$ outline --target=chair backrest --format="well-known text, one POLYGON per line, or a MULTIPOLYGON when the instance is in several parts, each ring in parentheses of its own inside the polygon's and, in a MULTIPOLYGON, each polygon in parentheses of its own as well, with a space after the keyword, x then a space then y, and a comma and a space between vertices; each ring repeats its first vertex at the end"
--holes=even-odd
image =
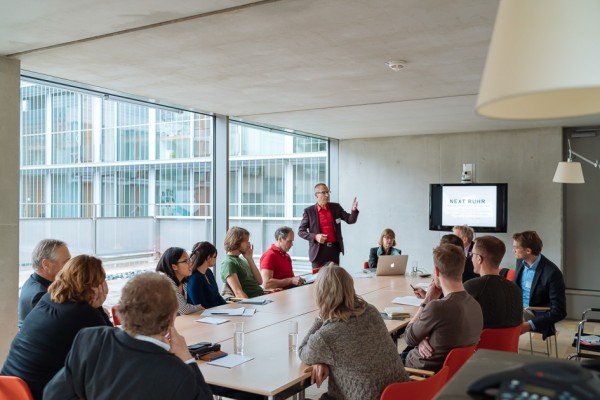
POLYGON ((515 277, 516 271, 515 269, 509 269, 506 275, 506 279, 510 281, 514 281, 515 277))
POLYGON ((0 400, 33 400, 32 395, 28 386, 21 378, 13 376, 0 376, 0 400))
POLYGON ((448 379, 451 379, 454 375, 474 353, 476 349, 476 345, 466 347, 456 348, 450 351, 446 357, 443 367, 448 366, 449 368, 449 374, 448 379))
POLYGON ((113 319, 113 324, 114 326, 121 325, 121 324, 117 315, 116 310, 116 306, 113 305, 111 308, 111 312, 113 319))
POLYGON ((511 352, 518 353, 519 339, 521 332, 521 325, 516 325, 518 326, 507 328, 497 328, 493 329, 489 328, 482 330, 479 342, 476 349, 486 349, 511 352))
POLYGON ((431 400, 438 393, 448 380, 448 377, 450 368, 445 366, 433 376, 424 380, 395 383, 387 386, 383 392, 380 399, 383 400, 394 400, 404 398, 414 400, 431 400))

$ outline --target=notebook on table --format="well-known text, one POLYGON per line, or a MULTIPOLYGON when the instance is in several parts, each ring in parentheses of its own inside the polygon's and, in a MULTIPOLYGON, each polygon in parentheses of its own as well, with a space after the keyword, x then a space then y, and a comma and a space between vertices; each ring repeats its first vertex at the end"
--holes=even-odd
POLYGON ((408 255, 383 255, 379 257, 377 265, 376 274, 377 276, 404 275, 407 267, 408 255))

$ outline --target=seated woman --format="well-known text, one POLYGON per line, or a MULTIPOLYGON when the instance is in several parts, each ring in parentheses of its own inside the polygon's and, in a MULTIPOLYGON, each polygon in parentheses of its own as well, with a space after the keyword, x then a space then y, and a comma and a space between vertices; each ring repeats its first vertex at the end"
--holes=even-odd
POLYGON ((199 242, 194 245, 191 255, 193 272, 189 279, 187 289, 188 302, 194 305, 200 305, 205 308, 210 308, 227 303, 220 295, 218 286, 214 276, 210 268, 215 266, 217 258, 217 250, 214 245, 208 242, 199 242))
POLYGON ((231 227, 228 231, 225 238, 224 243, 225 250, 227 254, 221 265, 221 278, 225 286, 223 293, 226 298, 233 297, 245 299, 263 295, 263 288, 260 286, 263 282, 262 277, 253 259, 253 247, 249 240, 250 234, 246 229, 239 227, 231 227))
POLYGON ((184 249, 177 247, 171 247, 164 252, 157 265, 156 271, 164 274, 170 278, 176 290, 178 305, 178 311, 179 315, 185 315, 205 309, 200 305, 195 305, 187 303, 187 281, 192 272, 192 265, 187 253, 184 249))
POLYGON ((321 398, 329 398, 353 400, 374 400, 379 399, 384 389, 391 383, 407 381, 408 377, 401 362, 395 345, 378 310, 356 295, 352 278, 347 271, 335 264, 331 264, 321 269, 315 283, 315 294, 319 315, 299 348, 299 357, 305 363, 313 367, 313 376, 319 385, 326 376, 330 375, 327 396, 321 398))
POLYGON ((189 400, 212 399, 211 392, 189 351, 185 340, 174 327, 175 316, 178 308, 178 302, 170 279, 162 274, 147 272, 135 276, 124 285, 117 312, 124 329, 101 327, 82 330, 76 337, 64 366, 48 384, 44 393, 44 400, 83 399, 173 399, 189 400))
POLYGON ((370 269, 375 269, 377 266, 379 256, 384 255, 401 255, 401 250, 394 248, 396 244, 394 231, 386 227, 381 234, 378 242, 380 247, 371 248, 369 256, 368 264, 370 269))
POLYGON ((112 326, 108 317, 102 308, 108 292, 105 272, 99 259, 86 255, 79 255, 69 260, 57 275, 55 281, 49 286, 48 291, 26 317, 20 330, 15 337, 1 372, 2 375, 18 376, 27 383, 35 399, 41 399, 44 388, 49 381, 63 366, 76 334, 83 328, 99 326, 112 326))

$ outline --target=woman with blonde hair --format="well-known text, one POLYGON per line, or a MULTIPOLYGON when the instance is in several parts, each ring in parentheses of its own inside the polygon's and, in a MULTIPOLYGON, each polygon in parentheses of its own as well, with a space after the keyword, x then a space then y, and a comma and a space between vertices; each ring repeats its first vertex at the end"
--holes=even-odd
POLYGON ((328 391, 320 399, 374 400, 379 399, 385 387, 392 383, 407 381, 408 377, 401 362, 395 345, 378 310, 355 293, 352 277, 346 270, 335 264, 330 264, 320 270, 315 285, 315 294, 319 315, 300 346, 299 351, 300 359, 305 363, 312 366, 312 380, 319 385, 329 375, 328 391))
POLYGON ((394 231, 390 228, 386 228, 381 232, 380 238, 378 242, 379 246, 370 249, 368 264, 370 269, 376 269, 378 261, 379 256, 384 255, 401 255, 401 250, 394 247, 396 244, 396 239, 394 231))
POLYGON ((18 376, 27 383, 35 399, 41 399, 43 390, 48 382, 62 367, 76 335, 82 328, 98 326, 112 326, 108 317, 102 308, 108 292, 105 272, 99 259, 86 255, 79 255, 69 260, 57 275, 55 281, 49 286, 48 291, 26 317, 20 330, 12 342, 9 354, 0 374, 18 376))

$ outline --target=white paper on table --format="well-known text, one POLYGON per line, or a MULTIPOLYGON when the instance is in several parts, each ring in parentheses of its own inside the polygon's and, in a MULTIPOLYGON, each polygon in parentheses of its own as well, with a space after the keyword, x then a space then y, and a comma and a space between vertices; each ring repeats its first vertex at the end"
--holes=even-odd
POLYGON ((227 356, 208 362, 209 365, 220 366, 220 367, 231 368, 246 362, 254 359, 254 357, 232 354, 227 355, 227 356))
POLYGON ((424 299, 420 299, 414 296, 400 296, 402 297, 397 297, 392 300, 393 303, 398 304, 408 305, 415 306, 420 306, 424 299))
POLYGON ((263 305, 272 302, 272 300, 265 299, 263 298, 258 299, 254 298, 256 299, 244 299, 238 302, 240 304, 244 304, 263 305))
POLYGON ((207 323, 209 324, 218 325, 226 322, 230 320, 225 318, 209 317, 204 317, 206 318, 201 318, 194 321, 198 322, 207 323))
POLYGON ((369 272, 357 272, 350 275, 355 279, 366 278, 373 278, 375 275, 369 272))
POLYGON ((256 310, 257 309, 251 308, 245 308, 242 315, 245 316, 253 316, 255 314, 256 310))
POLYGON ((244 313, 245 307, 240 307, 242 308, 232 308, 226 309, 228 308, 220 309, 208 309, 204 311, 201 315, 204 316, 221 315, 236 316, 242 316, 244 313))

